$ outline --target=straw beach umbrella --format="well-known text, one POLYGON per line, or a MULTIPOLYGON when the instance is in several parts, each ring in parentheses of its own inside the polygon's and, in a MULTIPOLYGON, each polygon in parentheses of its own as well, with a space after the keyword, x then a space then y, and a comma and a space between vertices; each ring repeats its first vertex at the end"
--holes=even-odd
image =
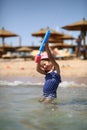
POLYGON ((50 38, 49 38, 48 42, 53 43, 60 43, 60 41, 63 45, 63 40, 71 40, 76 39, 70 35, 62 34, 62 36, 57 37, 57 36, 50 38))
POLYGON ((15 50, 18 52, 31 52, 33 50, 31 48, 25 47, 21 47, 15 50))
POLYGON ((62 45, 63 43, 64 42, 60 39, 55 37, 50 37, 52 38, 49 38, 48 42, 51 43, 60 43, 60 41, 62 45))
POLYGON ((51 36, 49 37, 62 36, 62 34, 48 27, 47 28, 43 28, 38 31, 39 32, 32 33, 32 36, 38 37, 42 37, 43 38, 47 30, 50 30, 51 32, 51 36))
POLYGON ((33 57, 30 53, 32 52, 32 49, 28 47, 21 47, 17 49, 16 48, 16 52, 23 53, 22 57, 26 60, 27 56, 28 57, 33 59, 33 57), (28 52, 28 56, 26 55, 28 52))
MULTIPOLYGON (((32 36, 39 37, 43 38, 48 30, 50 30, 51 34, 49 39, 51 38, 52 38, 51 41, 51 43, 53 43, 52 39, 56 39, 54 38, 57 37, 62 36, 62 34, 48 27, 44 28, 43 28, 38 31, 39 32, 32 33, 32 36)), ((50 41, 48 39, 48 41, 49 43, 50 41)), ((42 38, 41 40, 43 40, 42 38)))
POLYGON ((4 29, 3 27, 0 31, 0 36, 2 39, 2 44, 4 49, 5 41, 4 42, 5 38, 11 37, 15 37, 20 36, 14 33, 4 29))
POLYGON ((75 46, 76 45, 71 45, 67 43, 63 43, 63 45, 60 41, 59 43, 53 43, 55 44, 50 43, 49 46, 52 48, 57 47, 61 49, 66 48, 73 48, 74 50, 75 46))
POLYGON ((63 34, 63 37, 62 35, 60 39, 63 40, 72 40, 76 39, 72 36, 67 34, 63 34))
POLYGON ((3 49, 3 53, 4 51, 7 52, 9 51, 12 52, 16 49, 11 45, 7 44, 4 44, 4 49, 2 44, 1 46, 0 44, 0 48, 3 49))
POLYGON ((84 17, 83 20, 79 21, 69 25, 64 26, 61 28, 68 30, 77 31, 81 31, 83 38, 84 44, 84 48, 86 44, 86 39, 85 41, 86 37, 87 25, 87 19, 86 21, 84 17))

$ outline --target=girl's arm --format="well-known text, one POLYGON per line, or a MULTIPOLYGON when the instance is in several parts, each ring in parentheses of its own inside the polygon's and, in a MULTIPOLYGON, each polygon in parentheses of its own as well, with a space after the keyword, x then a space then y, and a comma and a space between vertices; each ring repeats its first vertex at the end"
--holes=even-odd
POLYGON ((50 50, 48 46, 48 43, 45 44, 45 49, 48 55, 48 56, 54 67, 58 74, 59 73, 60 75, 60 69, 58 63, 57 63, 52 55, 50 50))

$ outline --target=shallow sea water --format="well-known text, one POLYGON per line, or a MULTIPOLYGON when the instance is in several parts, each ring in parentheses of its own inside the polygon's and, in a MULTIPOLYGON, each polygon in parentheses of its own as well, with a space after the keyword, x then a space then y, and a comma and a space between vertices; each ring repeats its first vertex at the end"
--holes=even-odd
POLYGON ((2 81, 1 79, 0 84, 0 130, 87 130, 87 85, 80 86, 72 82, 64 82, 59 86, 58 91, 57 90, 58 95, 57 99, 54 104, 47 104, 39 103, 38 100, 41 95, 42 89, 42 84, 38 83, 38 84, 28 82, 14 81, 15 82, 7 81, 2 81))

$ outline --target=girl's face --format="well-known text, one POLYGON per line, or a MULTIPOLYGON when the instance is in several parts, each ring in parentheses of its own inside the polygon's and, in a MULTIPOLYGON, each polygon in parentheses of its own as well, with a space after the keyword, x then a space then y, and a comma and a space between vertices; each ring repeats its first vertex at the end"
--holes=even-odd
POLYGON ((52 70, 53 66, 49 59, 44 59, 40 61, 40 65, 42 69, 46 72, 50 72, 48 71, 52 70))

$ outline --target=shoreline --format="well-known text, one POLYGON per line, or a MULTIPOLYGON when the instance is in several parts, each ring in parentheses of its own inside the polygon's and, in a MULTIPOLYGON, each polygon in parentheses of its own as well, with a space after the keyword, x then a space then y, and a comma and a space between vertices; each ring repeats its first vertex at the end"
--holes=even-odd
MULTIPOLYGON (((13 59, 11 60, 0 60, 0 80, 5 79, 19 79, 28 80, 28 78, 31 79, 38 80, 42 80, 44 79, 44 75, 40 74, 36 71, 36 63, 34 61, 30 60, 24 61, 23 59, 15 60, 17 59, 13 59)), ((87 71, 86 69, 87 65, 87 61, 85 60, 75 59, 71 59, 73 60, 56 60, 58 63, 60 67, 62 80, 64 81, 66 80, 71 81, 73 80, 80 83, 86 83, 87 85, 87 71)))
MULTIPOLYGON (((33 83, 44 82, 45 79, 44 76, 0 76, 0 80, 3 81, 1 80, 6 81, 10 81, 11 82, 16 81, 21 81, 25 82, 30 81, 33 83)), ((62 77, 62 82, 66 81, 69 82, 74 82, 80 84, 86 84, 87 86, 87 77, 62 77)))

